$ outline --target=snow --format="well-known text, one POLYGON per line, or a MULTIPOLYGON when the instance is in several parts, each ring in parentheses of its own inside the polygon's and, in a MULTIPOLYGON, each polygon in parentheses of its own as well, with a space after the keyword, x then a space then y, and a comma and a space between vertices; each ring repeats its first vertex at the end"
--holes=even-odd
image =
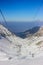
POLYGON ((31 59, 30 59, 18 60, 14 59, 10 61, 2 61, 1 60, 0 65, 43 65, 43 57, 39 57, 41 58, 31 59))
POLYGON ((0 61, 4 61, 8 60, 8 58, 5 53, 0 51, 0 61))
MULTIPOLYGON (((24 41, 22 40, 22 41, 18 38, 18 44, 17 41, 15 42, 16 44, 12 44, 5 38, 0 39, 0 49, 2 52, 6 53, 8 57, 12 57, 12 58, 14 57, 14 58, 17 57, 17 58, 21 59, 21 58, 26 58, 26 59, 29 58, 29 59, 32 59, 32 58, 37 58, 37 57, 40 57, 43 56, 43 47, 40 48, 41 47, 36 45, 37 42, 42 41, 43 39, 42 39, 43 37, 39 37, 39 38, 37 38, 37 41, 34 42, 34 41, 30 45, 28 45, 30 41, 28 40, 28 43, 27 42, 25 42, 25 40, 27 41, 27 39, 24 40, 24 41), (38 40, 39 39, 39 40, 38 40), (23 42, 22 42, 23 41, 23 42)), ((35 38, 35 37, 34 37, 35 38)), ((16 38, 17 39, 17 38, 16 38)))
POLYGON ((6 35, 6 37, 2 37, 0 38, 0 60, 1 62, 0 63, 1 65, 3 65, 4 62, 4 65, 43 65, 42 59, 43 60, 43 36, 37 37, 37 36, 32 36, 29 40, 27 37, 26 39, 22 39, 22 38, 18 37, 10 32, 9 30, 2 26, 2 25, 0 26, 0 34, 3 33, 6 35), (38 42, 41 42, 41 45, 36 45, 38 42), (8 34, 10 34, 8 35, 8 34), (9 35, 11 35, 9 36, 9 35))

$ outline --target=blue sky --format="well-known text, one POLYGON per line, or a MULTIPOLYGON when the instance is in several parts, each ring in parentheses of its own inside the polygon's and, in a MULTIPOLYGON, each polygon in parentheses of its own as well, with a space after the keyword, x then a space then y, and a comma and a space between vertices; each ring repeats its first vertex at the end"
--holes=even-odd
MULTIPOLYGON (((7 21, 31 21, 38 20, 43 21, 43 0, 0 0, 0 8, 2 11, 7 21)), ((0 20, 2 21, 3 20, 1 14, 0 15, 0 20)))

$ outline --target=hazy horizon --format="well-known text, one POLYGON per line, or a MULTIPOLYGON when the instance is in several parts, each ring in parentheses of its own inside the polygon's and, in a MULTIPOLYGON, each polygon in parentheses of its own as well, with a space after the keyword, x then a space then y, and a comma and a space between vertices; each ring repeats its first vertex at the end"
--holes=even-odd
POLYGON ((7 22, 7 26, 5 22, 1 22, 2 24, 3 25, 9 29, 10 31, 18 33, 19 32, 23 32, 32 28, 33 27, 39 26, 43 26, 43 22, 7 22))

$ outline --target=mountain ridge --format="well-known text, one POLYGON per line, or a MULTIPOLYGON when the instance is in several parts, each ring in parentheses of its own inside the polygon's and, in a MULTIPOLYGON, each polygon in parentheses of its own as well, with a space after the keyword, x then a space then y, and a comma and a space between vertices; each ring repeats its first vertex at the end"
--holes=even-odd
POLYGON ((35 35, 33 36, 38 36, 39 32, 40 34, 41 35, 42 34, 43 36, 43 32, 41 34, 40 32, 43 31, 43 27, 43 26, 36 26, 32 28, 23 32, 18 33, 17 35, 23 38, 29 37, 35 35))

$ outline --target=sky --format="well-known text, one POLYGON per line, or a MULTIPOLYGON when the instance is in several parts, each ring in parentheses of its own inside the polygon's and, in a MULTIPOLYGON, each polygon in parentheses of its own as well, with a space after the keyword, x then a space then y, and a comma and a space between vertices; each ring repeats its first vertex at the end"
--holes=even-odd
MULTIPOLYGON (((1 9, 6 20, 7 21, 34 21, 38 20, 39 22, 39 20, 42 21, 43 21, 43 0, 0 0, 0 9, 1 9)), ((3 21, 3 19, 0 13, 0 21, 3 21)))

